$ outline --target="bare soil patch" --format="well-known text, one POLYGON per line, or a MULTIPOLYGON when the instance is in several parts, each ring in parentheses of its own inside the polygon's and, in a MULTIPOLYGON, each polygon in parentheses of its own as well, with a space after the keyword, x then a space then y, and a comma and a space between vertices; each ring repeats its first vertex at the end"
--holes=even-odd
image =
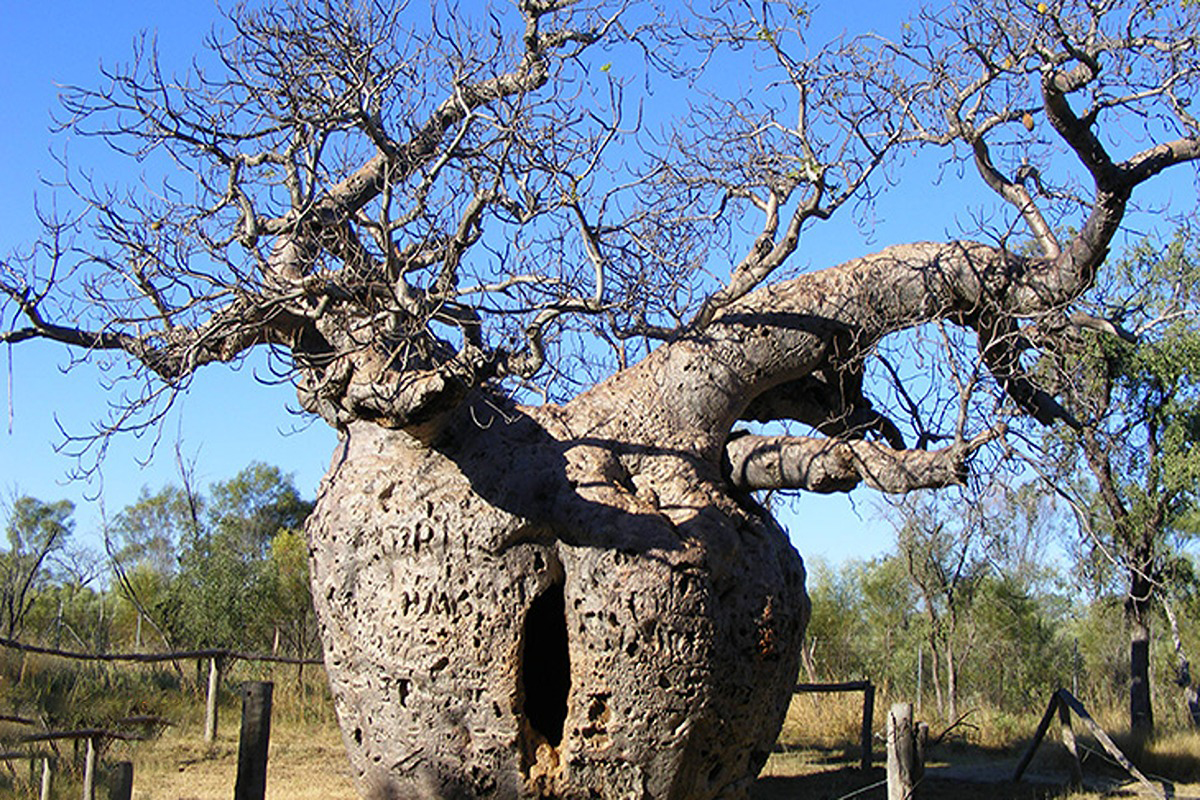
MULTIPOLYGON (((1085 759, 1085 783, 1080 790, 1070 790, 1064 752, 1053 746, 1046 747, 1019 784, 1011 780, 1019 754, 967 745, 958 745, 935 754, 919 787, 919 800, 1100 800, 1154 796, 1114 767, 1093 755, 1085 759)), ((752 800, 844 800, 884 800, 886 796, 886 773, 882 764, 864 773, 857 766, 857 753, 830 748, 813 748, 773 754, 752 792, 752 800)), ((1150 775, 1171 800, 1200 800, 1200 783, 1176 783, 1150 775)), ((882 761, 882 754, 876 753, 877 762, 882 761)))
MULTIPOLYGON (((1023 781, 1015 784, 1010 780, 1019 752, 958 744, 935 751, 920 789, 921 800, 1094 800, 1148 796, 1141 787, 1093 755, 1085 760, 1086 790, 1071 792, 1067 788, 1068 773, 1062 752, 1054 745, 1045 746, 1023 781)), ((237 727, 231 723, 224 730, 212 749, 202 744, 199 730, 192 726, 170 730, 159 740, 139 745, 130 755, 110 754, 110 758, 132 757, 135 761, 134 800, 226 800, 232 795, 237 763, 237 727)), ((752 792, 752 800, 882 800, 887 796, 881 752, 874 754, 878 765, 866 773, 857 768, 858 754, 854 747, 809 747, 773 754, 752 792)), ((338 729, 332 724, 303 726, 296 724, 273 728, 269 758, 267 798, 277 800, 358 800, 338 729)), ((1161 784, 1173 800, 1200 800, 1200 783, 1161 784)))

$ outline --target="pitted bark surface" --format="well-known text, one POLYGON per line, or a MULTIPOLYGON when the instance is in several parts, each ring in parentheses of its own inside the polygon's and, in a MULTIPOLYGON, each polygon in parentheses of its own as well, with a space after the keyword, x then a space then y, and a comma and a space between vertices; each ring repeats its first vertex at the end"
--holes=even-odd
MULTIPOLYGON (((959 482, 965 460, 992 432, 934 451, 903 451, 869 442, 731 436, 731 429, 757 397, 804 414, 822 396, 822 376, 838 375, 888 333, 926 318, 949 318, 991 336, 991 318, 1030 291, 1045 300, 1059 290, 1045 264, 967 242, 902 246, 760 290, 725 308, 702 334, 682 336, 560 407, 521 408, 482 388, 420 425, 390 430, 367 421, 349 423, 310 524, 314 589, 341 724, 364 791, 371 797, 744 798, 774 740, 795 680, 807 610, 803 564, 780 529, 746 492, 763 487, 845 488, 862 480, 892 491, 959 482)), ((1050 412, 1038 394, 1025 392, 1020 372, 991 349, 1014 395, 1050 412)))
POLYGON ((448 426, 432 448, 402 433, 367 424, 349 426, 327 477, 310 528, 314 589, 339 716, 361 787, 368 797, 743 798, 773 744, 798 667, 798 643, 807 615, 803 565, 782 531, 749 503, 740 505, 724 494, 720 478, 687 453, 614 441, 608 434, 629 424, 593 426, 590 437, 570 434, 571 407, 521 410, 479 398, 448 426), (641 468, 631 475, 623 460, 641 468))

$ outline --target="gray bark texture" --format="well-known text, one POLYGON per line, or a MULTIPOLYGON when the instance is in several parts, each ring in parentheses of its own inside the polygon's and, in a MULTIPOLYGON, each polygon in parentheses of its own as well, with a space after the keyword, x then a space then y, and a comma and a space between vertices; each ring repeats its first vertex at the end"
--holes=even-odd
MULTIPOLYGON (((887 337, 931 324, 959 330, 940 346, 965 349, 1003 409, 1046 423, 1078 424, 1026 368, 1073 325, 1115 329, 1073 307, 1094 284, 1135 187, 1169 168, 1200 160, 1196 120, 1186 108, 1200 71, 1194 10, 1086 4, 965 3, 926 16, 899 42, 844 38, 813 52, 789 3, 694 7, 674 22, 639 5, 520 0, 506 34, 499 12, 447 27, 435 2, 427 30, 412 27, 400 4, 290 2, 231 12, 238 36, 212 43, 226 76, 168 80, 152 54, 111 76, 108 89, 66 92, 67 127, 140 157, 162 149, 195 180, 200 199, 130 197, 67 181, 96 219, 50 218, 33 253, 0 263, 0 343, 52 340, 88 354, 125 353, 147 391, 118 402, 101 436, 157 422, 197 369, 269 346, 295 383, 301 407, 337 428, 341 439, 308 525, 313 593, 340 723, 364 795, 382 798, 745 798, 777 735, 796 678, 808 608, 802 560, 752 493, 762 490, 847 491, 860 484, 895 493, 964 483, 972 456, 1006 429, 970 398, 980 381, 955 374, 958 421, 930 428, 893 371, 894 407, 876 407, 864 382, 887 337), (965 147, 982 177, 1037 243, 1037 255, 984 227, 983 240, 899 244, 828 269, 783 280, 804 230, 852 201, 868 209, 894 156, 918 147, 965 147), (654 80, 703 81, 725 49, 758 53, 744 63, 782 93, 697 104, 642 162, 619 166, 658 122, 625 119, 637 79, 594 69, 585 49, 638 44, 654 80), (1060 139, 1074 159, 1058 181, 1041 165, 1047 135, 1060 139), (1123 112, 1167 138, 1115 142, 1123 112), (599 346, 610 377, 576 394, 599 346), (1091 198, 1085 216, 1062 217, 1065 197, 1091 198), (719 287, 705 274, 728 254, 735 261, 719 287), (69 243, 78 228, 96 232, 96 252, 69 243), (565 402, 525 408, 526 389, 565 402), (735 429, 744 420, 783 424, 767 433, 735 429)), ((931 401, 933 418, 949 422, 949 396, 931 401)))
POLYGON ((360 423, 348 427, 325 482, 310 529, 316 602, 323 629, 327 665, 346 742, 364 794, 372 798, 447 797, 744 798, 773 745, 795 679, 807 606, 802 562, 782 531, 750 504, 738 505, 719 490, 719 475, 668 449, 644 455, 659 467, 626 487, 604 440, 612 431, 572 433, 552 412, 499 407, 499 401, 481 396, 458 414, 436 447, 427 447, 405 433, 360 423))
MULTIPOLYGON (((809 474, 772 474, 769 458, 748 469, 736 446, 756 438, 729 432, 759 397, 804 404, 805 376, 840 352, 862 351, 900 324, 930 316, 980 313, 980 306, 1021 302, 1032 286, 1050 294, 1044 267, 984 246, 957 244, 904 246, 754 292, 719 315, 702 335, 680 338, 562 406, 520 407, 483 387, 410 426, 387 428, 366 420, 347 424, 309 525, 315 602, 341 725, 364 795, 371 797, 745 798, 777 735, 798 669, 808 609, 802 562, 783 532, 747 492, 776 482, 840 491, 862 480, 896 486, 944 485, 956 481, 974 445, 967 442, 937 451, 892 451, 883 461, 864 451, 840 452, 809 474)), ((797 439, 781 450, 795 464, 794 449, 828 452, 830 441, 797 439)))

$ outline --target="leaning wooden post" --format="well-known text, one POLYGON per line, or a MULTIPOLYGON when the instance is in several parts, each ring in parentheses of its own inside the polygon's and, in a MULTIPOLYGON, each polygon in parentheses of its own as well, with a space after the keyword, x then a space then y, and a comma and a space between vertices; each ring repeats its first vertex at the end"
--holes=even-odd
POLYGON ((1081 786, 1083 781, 1082 770, 1077 748, 1075 735, 1071 723, 1070 710, 1066 702, 1059 701, 1058 706, 1058 715, 1061 727, 1061 736, 1063 744, 1070 756, 1069 766, 1071 773, 1071 786, 1076 787, 1081 786))
POLYGON ((248 682, 242 685, 242 720, 239 743, 238 766, 235 787, 235 800, 265 800, 266 775, 273 683, 269 682, 248 682))
POLYGON ((129 761, 117 762, 111 779, 109 799, 114 800, 131 800, 132 796, 133 774, 133 763, 129 761))
POLYGON ((52 759, 47 757, 42 760, 42 769, 40 795, 39 796, 40 800, 50 800, 53 780, 52 773, 52 759))
POLYGON ((875 694, 875 688, 872 683, 867 682, 864 689, 861 736, 861 768, 864 772, 872 768, 872 733, 875 694))
POLYGON ((219 679, 221 668, 220 657, 214 656, 210 660, 206 700, 205 722, 204 739, 205 743, 212 744, 216 741, 218 722, 218 705, 219 679))
POLYGON ((1056 696, 1060 702, 1068 706, 1081 722, 1090 729, 1098 742, 1116 762, 1120 764, 1128 773, 1142 784, 1153 796, 1166 800, 1166 793, 1163 789, 1151 781, 1139 770, 1128 759, 1119 749, 1108 735, 1092 718, 1075 697, 1064 689, 1058 689, 1056 696))
POLYGON ((887 800, 911 800, 915 795, 915 787, 923 771, 920 757, 922 748, 918 748, 917 735, 913 720, 913 707, 911 703, 899 703, 892 706, 888 719, 887 738, 887 800))
POLYGON ((1052 695, 1046 711, 1040 721, 1033 738, 1025 753, 1019 762, 1012 778, 1013 782, 1019 781, 1022 775, 1033 759, 1040 744, 1047 732, 1061 701, 1057 692, 1052 695))
POLYGON ((96 757, 96 741, 94 736, 88 736, 86 740, 87 744, 82 795, 83 800, 94 800, 94 788, 96 757))

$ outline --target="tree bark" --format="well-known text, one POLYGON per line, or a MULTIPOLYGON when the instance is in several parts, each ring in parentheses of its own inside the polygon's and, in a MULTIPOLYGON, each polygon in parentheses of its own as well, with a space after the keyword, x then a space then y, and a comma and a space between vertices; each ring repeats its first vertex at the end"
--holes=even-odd
MULTIPOLYGON (((957 675, 953 641, 952 636, 948 636, 946 644, 946 689, 948 716, 949 721, 957 720, 958 716, 957 699, 957 675)), ((950 633, 953 634, 953 628, 950 633)))
POLYGON ((1175 683, 1183 690, 1188 717, 1193 728, 1200 728, 1200 693, 1192 679, 1190 669, 1190 661, 1185 652, 1177 618, 1171 605, 1166 599, 1160 598, 1171 629, 1173 643, 1176 655, 1176 672, 1175 683))
POLYGON ((567 797, 744 798, 773 745, 799 668, 801 637, 808 613, 803 564, 784 534, 755 504, 730 498, 717 471, 680 446, 638 447, 620 431, 640 418, 583 405, 569 421, 561 409, 520 409, 479 395, 431 448, 407 434, 364 423, 347 427, 309 524, 315 604, 321 621, 326 662, 345 739, 362 791, 369 797, 567 797))
POLYGON ((801 641, 801 656, 804 669, 809 682, 814 683, 818 682, 816 667, 813 657, 813 650, 815 647, 815 640, 810 644, 807 638, 801 641))
POLYGON ((1149 599, 1151 588, 1148 580, 1136 571, 1131 579, 1130 595, 1126 604, 1130 629, 1130 725, 1134 735, 1145 736, 1151 733, 1154 725, 1150 687, 1150 647, 1151 637, 1149 615, 1149 599))

